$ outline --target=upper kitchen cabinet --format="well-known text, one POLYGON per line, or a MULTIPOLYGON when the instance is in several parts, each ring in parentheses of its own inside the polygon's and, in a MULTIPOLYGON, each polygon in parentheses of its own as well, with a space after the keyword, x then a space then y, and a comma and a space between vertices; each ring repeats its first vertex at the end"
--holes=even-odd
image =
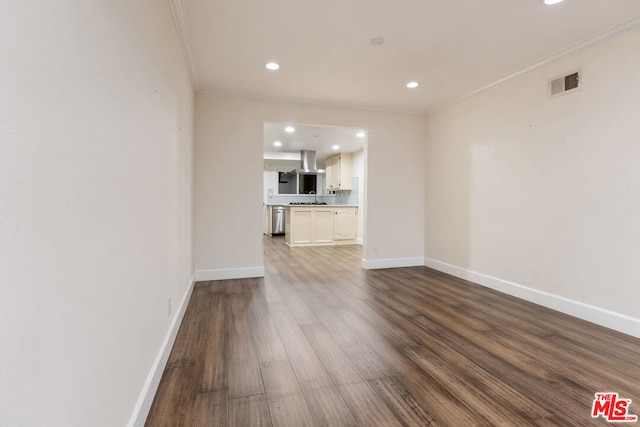
POLYGON ((326 171, 326 189, 331 191, 348 190, 352 189, 352 153, 340 153, 340 154, 327 158, 325 167, 326 171))

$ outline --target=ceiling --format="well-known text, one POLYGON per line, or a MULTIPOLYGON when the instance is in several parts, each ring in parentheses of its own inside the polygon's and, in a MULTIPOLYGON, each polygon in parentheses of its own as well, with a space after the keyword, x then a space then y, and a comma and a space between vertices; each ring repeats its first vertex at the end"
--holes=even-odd
POLYGON ((304 150, 315 150, 318 164, 323 164, 326 158, 338 152, 353 152, 363 149, 365 137, 357 137, 358 131, 363 133, 364 129, 345 127, 293 124, 287 123, 264 123, 264 132, 263 148, 265 159, 294 159, 299 160, 299 151, 304 150), (291 133, 285 131, 286 126, 291 126, 296 130, 291 133), (272 144, 276 141, 282 142, 282 146, 276 147, 272 144), (293 153, 295 156, 287 156, 277 155, 284 153, 293 153), (333 149, 333 145, 338 145, 340 149, 333 149))
POLYGON ((563 55, 586 48, 621 32, 640 28, 640 0, 568 0, 553 6, 545 6, 541 0, 466 0, 446 1, 424 0, 373 1, 367 0, 328 0, 322 1, 278 0, 170 0, 194 84, 198 92, 267 98, 309 103, 422 113, 563 55), (278 71, 267 71, 264 66, 268 61, 277 61, 281 67, 278 71), (385 43, 375 47, 368 42, 375 37, 384 37, 385 43), (410 80, 420 81, 420 87, 410 90, 404 86, 410 80))

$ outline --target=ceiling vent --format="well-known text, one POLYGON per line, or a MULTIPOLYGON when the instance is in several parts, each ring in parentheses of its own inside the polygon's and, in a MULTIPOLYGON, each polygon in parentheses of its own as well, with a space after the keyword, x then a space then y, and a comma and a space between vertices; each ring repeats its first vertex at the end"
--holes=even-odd
POLYGON ((572 91, 580 87, 581 70, 577 70, 568 74, 549 80, 549 88, 550 96, 553 97, 572 91))

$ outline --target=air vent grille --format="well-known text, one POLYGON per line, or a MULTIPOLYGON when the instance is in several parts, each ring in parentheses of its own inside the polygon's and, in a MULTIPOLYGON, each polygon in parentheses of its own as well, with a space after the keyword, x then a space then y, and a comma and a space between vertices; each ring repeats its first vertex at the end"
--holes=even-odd
POLYGON ((576 72, 575 73, 565 76, 564 81, 564 85, 565 91, 578 88, 579 84, 579 74, 580 73, 576 72))
POLYGON ((556 78, 549 80, 549 89, 551 97, 559 95, 579 88, 580 84, 580 77, 581 71, 576 71, 569 74, 556 78))

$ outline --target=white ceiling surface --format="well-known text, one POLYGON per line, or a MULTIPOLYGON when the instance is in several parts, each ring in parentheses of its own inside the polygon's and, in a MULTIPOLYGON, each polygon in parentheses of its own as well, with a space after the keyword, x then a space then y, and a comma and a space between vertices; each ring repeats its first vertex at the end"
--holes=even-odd
POLYGON ((424 0, 373 1, 367 0, 327 0, 321 1, 279 0, 171 0, 182 4, 184 19, 181 34, 185 35, 198 92, 232 94, 323 104, 415 112, 423 112, 552 57, 562 51, 617 32, 618 28, 633 29, 640 27, 640 0, 567 0, 555 6, 545 6, 541 0, 466 0, 446 1, 424 0), (282 66, 277 72, 268 72, 263 65, 272 59, 282 66), (384 37, 385 43, 378 47, 368 44, 372 37, 384 37), (416 91, 404 87, 409 80, 422 82, 416 91))
POLYGON ((363 149, 365 138, 357 137, 357 133, 364 130, 358 128, 278 123, 264 123, 264 134, 263 149, 265 159, 273 159, 284 158, 274 153, 294 153, 296 160, 300 158, 298 153, 302 150, 315 150, 318 164, 323 163, 326 158, 338 152, 353 152, 363 149), (296 132, 288 133, 283 129, 291 124, 296 132), (282 147, 276 147, 272 144, 276 141, 282 142, 282 147), (333 150, 333 145, 339 145, 340 150, 333 150))

